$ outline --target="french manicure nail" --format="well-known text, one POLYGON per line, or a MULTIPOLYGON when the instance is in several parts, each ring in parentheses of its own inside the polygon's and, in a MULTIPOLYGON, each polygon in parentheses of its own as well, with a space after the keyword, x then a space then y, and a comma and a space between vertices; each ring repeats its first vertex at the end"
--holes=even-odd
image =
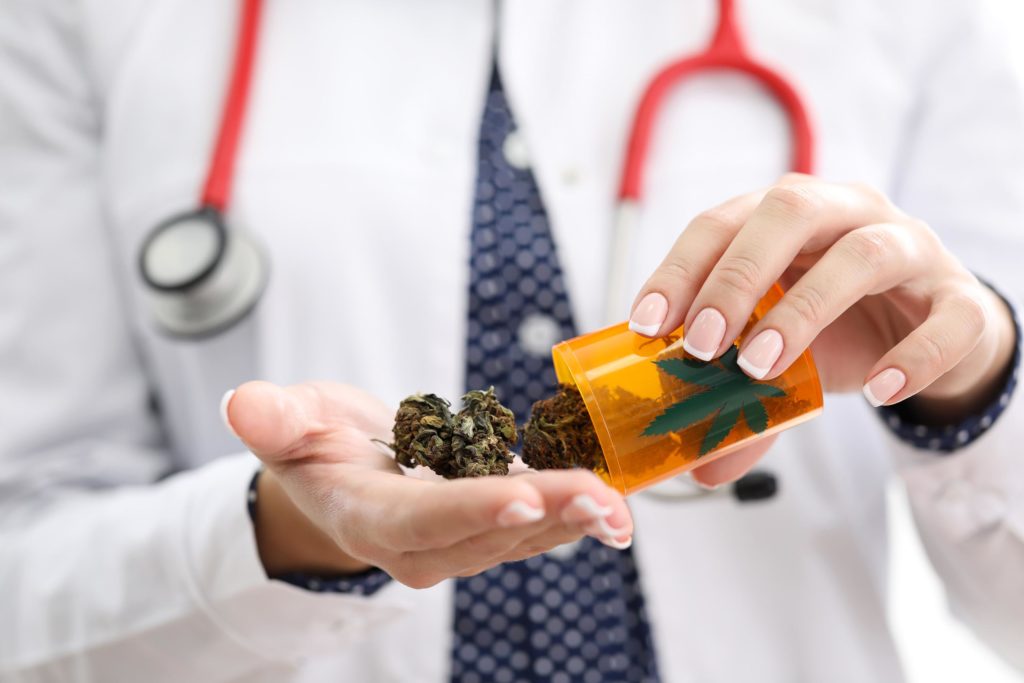
POLYGON ((566 506, 561 515, 562 521, 568 523, 580 523, 589 522, 609 516, 613 510, 610 506, 601 506, 588 494, 581 493, 574 496, 569 505, 566 506))
POLYGON ((538 521, 544 517, 544 511, 530 505, 523 501, 513 501, 503 508, 497 517, 497 522, 500 527, 510 527, 521 526, 538 521))
POLYGON ((753 378, 759 380, 764 379, 782 354, 784 343, 781 334, 775 330, 769 329, 761 332, 744 347, 737 360, 737 365, 753 378))
POLYGON ((624 550, 628 548, 632 545, 632 535, 624 541, 619 541, 613 538, 603 538, 599 539, 602 544, 617 550, 624 550))
POLYGON ((715 355, 725 335, 727 324, 722 314, 714 308, 706 308, 700 311, 686 331, 683 343, 684 350, 699 359, 705 361, 710 361, 715 355))
POLYGON ((626 528, 616 528, 611 526, 605 518, 600 518, 587 524, 583 527, 584 531, 589 535, 599 538, 599 540, 612 539, 623 536, 626 532, 626 528))
POLYGON ((900 391, 906 384, 907 378, 904 372, 895 368, 889 368, 878 374, 863 387, 863 393, 870 404, 876 408, 882 406, 900 391))
POLYGON ((642 298, 630 317, 629 328, 633 332, 650 337, 657 333, 666 319, 668 311, 668 303, 666 298, 662 293, 652 292, 642 298))
POLYGON ((219 410, 221 418, 226 428, 234 437, 239 438, 231 424, 228 415, 228 407, 235 393, 236 389, 229 389, 223 396, 220 402, 219 410))

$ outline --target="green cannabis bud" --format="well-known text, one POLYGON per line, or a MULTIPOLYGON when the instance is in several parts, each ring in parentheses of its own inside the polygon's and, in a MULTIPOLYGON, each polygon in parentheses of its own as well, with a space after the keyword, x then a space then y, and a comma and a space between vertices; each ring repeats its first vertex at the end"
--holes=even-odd
POLYGON ((411 468, 419 465, 435 469, 435 463, 447 453, 451 441, 452 425, 453 420, 448 401, 434 394, 417 394, 408 397, 402 401, 397 412, 393 429, 394 443, 390 445, 394 452, 398 463, 411 468))
POLYGON ((393 449, 399 464, 409 467, 420 465, 428 467, 438 474, 449 479, 508 473, 508 468, 513 459, 510 449, 517 439, 514 414, 497 400, 492 387, 485 391, 470 391, 463 398, 463 407, 457 414, 452 415, 449 402, 433 394, 417 394, 403 400, 396 416, 393 449))
POLYGON ((549 469, 578 467, 593 470, 603 468, 604 464, 601 448, 581 394, 575 387, 563 384, 554 396, 533 403, 530 419, 522 429, 522 460, 533 469, 549 469))

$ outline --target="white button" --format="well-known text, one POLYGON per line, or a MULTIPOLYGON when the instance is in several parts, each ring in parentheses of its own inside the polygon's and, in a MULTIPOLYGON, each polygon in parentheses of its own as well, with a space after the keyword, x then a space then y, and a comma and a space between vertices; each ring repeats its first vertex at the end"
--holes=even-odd
POLYGON ((561 178, 563 183, 567 186, 572 186, 578 183, 581 178, 581 174, 578 168, 574 167, 567 167, 562 171, 561 178))
POLYGON ((509 165, 517 169, 524 170, 530 167, 530 161, 528 151, 524 140, 521 134, 517 131, 512 131, 506 136, 502 146, 502 154, 509 165))
POLYGON ((524 317, 517 331, 517 341, 521 348, 532 355, 545 356, 549 354, 552 347, 561 340, 561 332, 559 324, 551 316, 534 313, 524 317))

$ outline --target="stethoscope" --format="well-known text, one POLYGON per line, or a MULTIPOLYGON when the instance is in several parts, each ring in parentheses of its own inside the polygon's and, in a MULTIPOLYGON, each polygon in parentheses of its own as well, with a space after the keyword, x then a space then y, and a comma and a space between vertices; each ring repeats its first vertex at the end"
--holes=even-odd
MULTIPOLYGON (((170 335, 185 338, 203 338, 228 329, 255 307, 265 287, 269 271, 267 259, 257 242, 243 231, 227 228, 224 217, 228 209, 235 164, 247 105, 264 0, 241 0, 241 13, 233 67, 214 150, 198 208, 166 219, 149 234, 140 251, 140 271, 151 295, 153 316, 159 328, 170 335)), ((671 62, 655 75, 640 99, 631 128, 619 191, 608 266, 606 320, 620 319, 619 297, 625 288, 629 246, 633 241, 641 201, 643 172, 654 125, 665 96, 685 80, 707 71, 730 70, 746 74, 765 86, 781 106, 789 120, 792 140, 791 166, 796 172, 811 173, 814 162, 814 139, 807 110, 795 88, 781 74, 750 57, 737 18, 734 0, 718 0, 719 15, 714 37, 706 51, 671 62)), ((761 500, 775 495, 777 482, 772 474, 755 471, 728 488, 738 501, 761 500)), ((645 492, 654 497, 677 500, 701 498, 713 494, 686 484, 686 490, 670 491, 669 486, 685 486, 680 479, 645 492)))
POLYGON ((141 276, 148 289, 152 315, 158 329, 171 336, 189 339, 205 338, 227 330, 244 318, 257 304, 268 280, 269 266, 264 251, 252 236, 239 229, 228 229, 225 220, 232 189, 236 159, 246 112, 263 4, 261 0, 243 0, 232 74, 226 96, 219 129, 198 208, 172 216, 157 225, 147 237, 140 250, 139 265, 141 276))

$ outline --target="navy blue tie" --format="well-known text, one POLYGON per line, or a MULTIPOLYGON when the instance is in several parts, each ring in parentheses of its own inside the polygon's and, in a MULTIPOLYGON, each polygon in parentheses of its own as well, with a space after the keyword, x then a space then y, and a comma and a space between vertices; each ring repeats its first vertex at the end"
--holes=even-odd
MULTIPOLYGON (((585 682, 658 681, 657 669, 636 568, 630 551, 615 551, 587 537, 568 558, 550 554, 500 566, 473 578, 457 580, 451 679, 459 683, 585 682)), ((543 203, 495 68, 481 125, 472 232, 466 379, 467 390, 494 386, 498 397, 523 421, 533 401, 553 394, 557 385, 550 354, 552 344, 575 334, 571 308, 543 203)))

